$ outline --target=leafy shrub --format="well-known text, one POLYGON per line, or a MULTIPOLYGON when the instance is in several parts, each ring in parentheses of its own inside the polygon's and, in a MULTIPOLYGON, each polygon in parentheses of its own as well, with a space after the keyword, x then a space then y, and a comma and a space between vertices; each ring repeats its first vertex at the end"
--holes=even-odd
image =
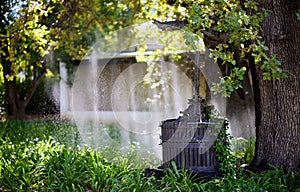
POLYGON ((236 138, 235 137, 232 141, 232 150, 233 156, 240 159, 242 164, 250 164, 254 156, 255 148, 255 139, 254 137, 250 137, 247 139, 240 137, 236 138))
POLYGON ((230 139, 231 141, 232 137, 232 136, 228 133, 229 125, 227 120, 224 120, 224 129, 223 127, 220 131, 213 147, 214 152, 215 150, 217 161, 218 159, 219 166, 219 170, 223 172, 223 174, 227 176, 228 177, 235 177, 237 173, 236 165, 236 161, 233 155, 232 156, 231 145, 230 139))

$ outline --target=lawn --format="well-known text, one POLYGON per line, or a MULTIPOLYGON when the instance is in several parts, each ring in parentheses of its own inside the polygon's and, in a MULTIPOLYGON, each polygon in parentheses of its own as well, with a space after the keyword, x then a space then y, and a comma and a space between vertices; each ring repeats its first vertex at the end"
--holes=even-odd
MULTIPOLYGON (((93 150, 87 146, 80 146, 80 136, 75 125, 69 122, 41 121, 31 121, 29 122, 17 121, 0 122, 0 191, 131 191, 184 191, 182 192, 192 191, 296 191, 300 192, 300 175, 294 172, 287 174, 279 169, 267 171, 258 174, 251 172, 243 173, 237 170, 233 173, 220 177, 213 178, 209 181, 199 180, 195 180, 191 174, 187 171, 179 170, 174 166, 173 170, 167 169, 164 177, 160 179, 153 177, 145 177, 144 169, 137 169, 135 164, 142 163, 133 151, 119 156, 110 148, 100 151, 93 150), (113 161, 106 159, 106 153, 116 154, 116 156, 113 161)), ((236 169, 233 165, 232 169, 236 169)))

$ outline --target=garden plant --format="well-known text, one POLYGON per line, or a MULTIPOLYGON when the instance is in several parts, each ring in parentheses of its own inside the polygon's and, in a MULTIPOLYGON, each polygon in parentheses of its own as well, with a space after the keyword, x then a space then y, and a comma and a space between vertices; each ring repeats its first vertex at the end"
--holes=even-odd
MULTIPOLYGON (((104 153, 85 146, 80 146, 80 137, 74 124, 67 122, 39 121, 24 122, 22 121, 7 121, 1 122, 0 155, 0 190, 3 191, 142 191, 234 191, 300 191, 300 174, 293 172, 285 173, 282 169, 275 169, 262 172, 243 171, 232 164, 226 164, 225 174, 221 177, 217 177, 206 180, 197 178, 187 170, 177 169, 174 163, 172 169, 166 169, 163 178, 146 177, 143 169, 132 169, 132 163, 138 163, 138 161, 133 161, 135 157, 130 157, 131 153, 119 157, 113 162, 106 159, 104 153)), ((218 156, 227 160, 233 153, 226 153, 226 157, 218 156)), ((230 148, 220 149, 227 150, 230 148)))

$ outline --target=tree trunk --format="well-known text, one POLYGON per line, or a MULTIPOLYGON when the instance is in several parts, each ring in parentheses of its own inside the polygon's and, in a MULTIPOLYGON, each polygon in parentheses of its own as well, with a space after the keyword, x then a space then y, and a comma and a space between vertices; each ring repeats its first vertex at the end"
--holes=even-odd
POLYGON ((23 100, 19 97, 17 87, 14 81, 7 81, 6 79, 5 83, 6 87, 6 93, 8 101, 10 107, 10 111, 13 117, 17 119, 21 119, 21 120, 26 118, 26 111, 25 111, 27 104, 27 102, 23 100))
POLYGON ((262 24, 263 36, 264 40, 269 48, 269 55, 275 54, 280 62, 283 69, 290 72, 289 77, 271 81, 263 80, 262 73, 259 65, 255 66, 256 69, 254 86, 256 119, 256 150, 254 159, 252 164, 262 169, 266 169, 271 165, 282 168, 286 171, 300 171, 300 22, 296 17, 296 12, 300 7, 300 1, 290 0, 265 0, 259 1, 261 7, 270 10, 269 15, 262 24))
MULTIPOLYGON (((26 108, 33 95, 42 79, 43 79, 46 73, 46 69, 43 69, 38 76, 34 78, 33 77, 25 77, 28 78, 33 78, 28 89, 26 89, 26 93, 22 95, 20 90, 21 86, 27 86, 24 84, 17 84, 16 79, 14 76, 12 80, 8 80, 7 78, 4 78, 6 97, 7 95, 8 105, 9 103, 8 109, 9 115, 12 115, 14 119, 19 119, 21 120, 26 119, 26 108)), ((6 63, 4 58, 0 61, 4 63, 3 68, 3 76, 9 75, 13 73, 11 69, 11 63, 7 62, 6 63)))

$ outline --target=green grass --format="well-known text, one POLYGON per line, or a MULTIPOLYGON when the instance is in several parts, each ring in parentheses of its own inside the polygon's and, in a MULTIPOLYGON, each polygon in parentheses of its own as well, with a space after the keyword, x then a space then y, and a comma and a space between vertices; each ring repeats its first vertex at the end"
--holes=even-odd
POLYGON ((133 151, 125 155, 116 157, 112 162, 104 158, 106 153, 112 153, 112 151, 94 151, 87 147, 79 147, 79 136, 75 125, 67 122, 35 121, 30 122, 12 121, 0 123, 0 191, 129 191, 142 191, 185 191, 256 191, 291 191, 300 192, 300 175, 295 173, 285 174, 282 170, 276 169, 259 174, 251 173, 244 175, 237 172, 234 177, 214 178, 210 181, 195 181, 193 176, 187 170, 178 170, 174 164, 172 169, 165 170, 165 176, 160 180, 153 177, 144 177, 144 169, 132 169, 132 164, 139 163, 136 156, 133 151))
POLYGON ((69 122, 66 122, 50 121, 51 120, 43 121, 36 120, 32 121, 25 121, 11 120, 4 122, 0 122, 0 138, 4 139, 8 139, 12 142, 16 144, 22 142, 26 143, 31 142, 35 140, 40 140, 52 138, 56 141, 60 143, 69 147, 76 147, 79 143, 79 134, 77 129, 75 125, 69 122))

